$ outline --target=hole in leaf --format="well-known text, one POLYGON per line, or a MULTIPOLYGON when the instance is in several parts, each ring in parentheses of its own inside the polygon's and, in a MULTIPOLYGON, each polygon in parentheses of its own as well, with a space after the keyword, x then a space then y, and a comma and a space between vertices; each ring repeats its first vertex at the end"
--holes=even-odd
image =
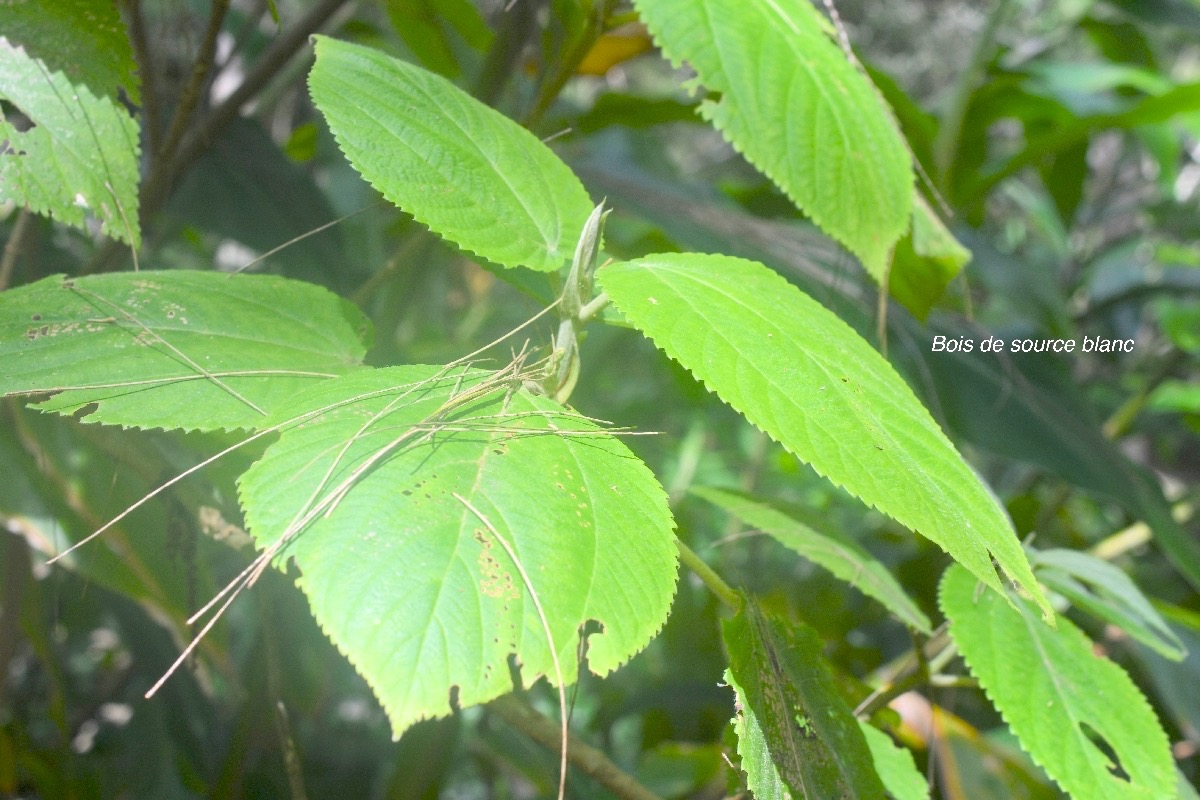
POLYGON ((1086 722, 1080 722, 1080 728, 1089 739, 1106 757, 1110 763, 1108 770, 1113 777, 1126 782, 1130 781, 1130 776, 1121 765, 1120 760, 1116 752, 1102 735, 1086 722))
POLYGON ((454 713, 458 713, 462 710, 459 701, 460 686, 456 685, 451 685, 449 692, 449 703, 451 708, 454 713))
POLYGON ((91 402, 82 406, 74 412, 72 413, 72 417, 77 420, 81 420, 94 412, 98 409, 98 402, 91 402))

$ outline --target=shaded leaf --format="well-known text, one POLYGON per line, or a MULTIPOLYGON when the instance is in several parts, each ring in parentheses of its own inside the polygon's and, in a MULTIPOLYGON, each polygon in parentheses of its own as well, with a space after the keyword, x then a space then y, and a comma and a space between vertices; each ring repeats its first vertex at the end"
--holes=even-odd
POLYGON ((95 405, 86 418, 90 421, 146 428, 226 429, 259 427, 266 419, 266 413, 307 385, 355 368, 365 353, 370 325, 353 306, 318 286, 271 276, 182 271, 118 273, 71 279, 56 276, 0 294, 0 394, 58 393, 37 405, 39 409, 71 414, 95 405))
POLYGON ((302 575, 299 582, 320 625, 372 686, 397 734, 422 718, 450 714, 453 699, 462 706, 484 702, 512 690, 507 658, 515 656, 526 686, 542 675, 554 677, 552 656, 537 609, 509 548, 516 554, 544 609, 565 680, 577 674, 580 628, 593 619, 602 629, 587 640, 587 665, 605 675, 643 648, 664 624, 675 588, 676 556, 666 496, 646 467, 622 443, 546 398, 529 394, 517 384, 492 385, 491 373, 413 366, 361 371, 316 386, 276 413, 279 421, 318 411, 326 412, 288 428, 239 483, 249 529, 261 547, 283 542, 282 558, 293 558, 302 575), (377 461, 367 472, 354 473, 374 457, 377 461))
POLYGON ((876 279, 881 281, 890 251, 909 225, 913 193, 912 161, 889 111, 873 86, 830 37, 828 25, 807 0, 637 0, 635 6, 663 51, 674 63, 689 62, 704 86, 722 97, 702 103, 701 111, 746 158, 773 180, 814 222, 858 256, 876 279))
POLYGON ((884 565, 857 542, 840 532, 823 526, 819 520, 797 508, 785 509, 769 501, 747 495, 706 487, 693 487, 691 493, 718 506, 739 519, 743 523, 766 533, 792 551, 814 562, 882 604, 906 624, 927 634, 931 632, 930 620, 915 604, 884 565))
POLYGON ((138 212, 138 124, 109 97, 97 97, 85 86, 72 84, 62 73, 48 71, 45 65, 0 39, 0 98, 11 102, 29 118, 33 126, 21 131, 5 119, 0 119, 0 142, 6 142, 0 153, 0 202, 11 201, 76 227, 86 229, 86 210, 99 219, 104 234, 140 247, 138 212))
POLYGON ((1083 552, 1063 549, 1033 551, 1032 560, 1039 579, 1050 589, 1062 595, 1074 605, 1120 628, 1134 638, 1170 660, 1182 660, 1187 652, 1183 644, 1126 573, 1112 564, 1083 552))
POLYGON ((1094 653, 1090 640, 1068 620, 1060 616, 1056 630, 1042 623, 1026 600, 1012 595, 1008 604, 993 592, 978 592, 976 579, 958 566, 951 566, 942 580, 939 596, 941 606, 951 625, 950 631, 970 669, 1029 754, 1066 791, 1076 798, 1124 800, 1173 796, 1175 780, 1169 742, 1148 703, 1126 673, 1114 663, 1094 653), (1106 750, 1114 754, 1128 779, 1118 776, 1106 750), (1092 739, 1103 741, 1106 751, 1092 739))
POLYGON ((971 258, 971 253, 957 240, 923 198, 918 196, 914 202, 911 227, 908 233, 897 245, 888 284, 888 292, 920 319, 924 320, 932 307, 971 258))
POLYGON ((12 44, 23 48, 31 56, 44 62, 51 71, 62 72, 71 84, 87 86, 95 96, 118 99, 118 88, 123 88, 134 105, 140 102, 140 87, 132 49, 116 3, 91 0, 21 0, 0 3, 0 34, 12 44))
POLYGON ((505 267, 523 266, 542 271, 555 271, 569 258, 593 205, 578 179, 542 142, 517 124, 473 98, 443 78, 368 48, 318 36, 316 40, 317 61, 309 77, 310 92, 351 164, 390 201, 457 246, 505 267))
POLYGON ((840 319, 761 264, 724 256, 685 254, 653 256, 607 266, 596 277, 622 315, 743 415, 836 484, 934 542, 996 590, 1003 591, 991 558, 1052 614, 1004 512, 891 366, 840 319))
POLYGON ((758 800, 846 798, 884 798, 884 787, 875 771, 865 735, 840 692, 821 654, 822 644, 816 632, 805 625, 780 621, 767 615, 752 597, 744 597, 741 611, 721 624, 729 658, 728 680, 736 693, 737 713, 734 723, 742 769, 747 775, 747 785, 758 800))

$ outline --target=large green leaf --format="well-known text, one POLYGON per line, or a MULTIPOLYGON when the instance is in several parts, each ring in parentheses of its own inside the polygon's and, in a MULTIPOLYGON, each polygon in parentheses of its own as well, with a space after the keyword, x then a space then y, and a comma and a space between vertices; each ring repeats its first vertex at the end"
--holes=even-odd
POLYGON ((884 798, 884 792, 862 729, 847 705, 821 655, 822 643, 815 631, 802 624, 786 623, 767 615, 752 597, 744 597, 740 612, 722 623, 723 636, 729 655, 728 681, 735 691, 738 711, 734 721, 742 770, 746 773, 748 786, 758 800, 789 800, 793 797, 820 800, 827 798, 884 798))
POLYGON ((1048 588, 1063 596, 1075 606, 1119 627, 1131 636, 1165 657, 1179 662, 1188 653, 1183 644, 1128 575, 1116 566, 1086 553, 1063 549, 1033 551, 1032 559, 1039 578, 1048 588))
POLYGON ((132 49, 116 3, 91 0, 12 0, 0 3, 0 32, 11 44, 22 47, 31 56, 44 62, 50 70, 62 72, 71 83, 85 85, 97 96, 118 100, 118 88, 123 88, 133 103, 140 103, 139 83, 132 49))
POLYGON ((0 294, 0 395, 58 392, 38 408, 69 414, 96 405, 86 418, 91 421, 145 428, 228 429, 262 426, 269 411, 312 382, 346 372, 361 363, 370 325, 352 305, 317 286, 275 277, 182 271, 107 274, 73 279, 56 276, 0 294))
POLYGON ((864 74, 848 60, 829 34, 828 25, 807 0, 636 0, 635 5, 664 53, 676 63, 687 61, 707 88, 722 95, 718 101, 706 100, 700 110, 738 150, 777 184, 817 224, 857 255, 876 279, 881 279, 892 247, 909 227, 913 198, 912 160, 886 105, 864 74))
POLYGON ((443 78, 370 49, 322 37, 316 37, 317 61, 308 79, 312 96, 352 165, 389 200, 459 247, 506 267, 521 266, 544 271, 557 270, 570 256, 593 205, 578 179, 542 142, 520 126, 465 93, 443 78))
POLYGON ((49 71, 44 64, 0 38, 0 99, 10 101, 28 117, 33 126, 21 131, 5 119, 0 119, 0 142, 7 143, 0 153, 0 202, 11 201, 76 227, 86 228, 86 210, 101 221, 101 229, 107 236, 122 239, 137 248, 141 244, 138 217, 138 124, 110 97, 96 97, 86 86, 73 84, 61 73, 49 71))
POLYGON ((1060 616, 1056 630, 1041 623, 1026 600, 1012 595, 1008 603, 992 592, 978 592, 975 579, 958 566, 949 568, 940 586, 940 604, 951 625, 951 633, 970 669, 1032 758, 1073 797, 1090 800, 1174 797, 1175 779, 1169 742, 1148 702, 1121 667, 1094 653, 1090 640, 1068 620, 1060 616), (1127 778, 1116 775, 1106 750, 1114 755, 1127 778))
POLYGON ((398 733, 420 719, 448 714, 455 702, 463 706, 484 702, 513 689, 507 659, 514 654, 526 685, 544 674, 554 680, 554 664, 536 602, 543 608, 565 681, 573 680, 579 667, 579 636, 584 625, 594 619, 603 631, 588 637, 587 664, 598 674, 606 674, 644 647, 665 622, 675 588, 676 558, 666 495, 647 468, 622 443, 547 399, 509 385, 490 386, 492 373, 414 366, 362 371, 317 385, 277 413, 280 421, 324 410, 321 414, 289 428, 240 482, 249 529, 262 547, 276 547, 299 566, 301 585, 321 626, 372 686, 398 733), (349 488, 332 509, 321 503, 340 495, 349 488))
POLYGON ((598 271, 597 279, 622 315, 732 406, 831 481, 941 546, 988 585, 1003 591, 991 559, 1052 615, 1005 513, 892 367, 840 319, 763 265, 722 255, 658 255, 611 265, 598 271))
POLYGON ((691 489, 693 494, 714 504, 736 517, 742 522, 766 533, 794 552, 807 558, 881 603, 906 624, 927 634, 931 632, 930 620, 911 599, 883 564, 858 543, 844 534, 828 528, 801 509, 785 509, 768 501, 747 495, 705 487, 691 489))

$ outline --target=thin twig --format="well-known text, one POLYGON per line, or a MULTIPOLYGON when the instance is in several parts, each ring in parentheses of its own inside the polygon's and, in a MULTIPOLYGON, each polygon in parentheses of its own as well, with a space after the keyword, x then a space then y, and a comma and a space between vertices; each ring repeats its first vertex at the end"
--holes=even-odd
POLYGON ((31 216, 28 206, 23 206, 19 212, 11 234, 4 248, 3 255, 0 259, 0 291, 5 290, 9 285, 16 260, 21 248, 23 238, 28 228, 31 216))
MULTIPOLYGON (((602 751, 571 735, 568 742, 569 760, 571 764, 604 786, 622 800, 661 800, 656 795, 619 767, 602 751)), ((561 748, 559 726, 515 695, 508 695, 489 702, 487 707, 507 723, 541 745, 555 751, 561 748)))
POLYGON ((187 136, 182 140, 170 163, 158 163, 143 186, 141 205, 144 219, 157 210, 168 196, 172 184, 195 159, 208 148, 220 132, 237 117, 242 107, 267 86, 282 66, 288 62, 307 41, 309 36, 320 28, 343 6, 351 0, 323 0, 299 21, 278 37, 255 64, 241 85, 187 136))
POLYGON ((126 0, 125 5, 128 12, 128 24, 129 34, 141 84, 142 111, 145 122, 149 152, 155 155, 161 150, 163 133, 162 128, 161 110, 157 93, 157 76, 152 52, 149 47, 141 5, 141 0, 126 0))
POLYGON ((154 152, 154 159, 164 161, 171 161, 200 103, 204 88, 211 74, 214 61, 218 37, 226 14, 229 8, 229 0, 213 0, 208 23, 203 40, 198 50, 189 81, 185 86, 178 102, 167 133, 160 149, 154 152))

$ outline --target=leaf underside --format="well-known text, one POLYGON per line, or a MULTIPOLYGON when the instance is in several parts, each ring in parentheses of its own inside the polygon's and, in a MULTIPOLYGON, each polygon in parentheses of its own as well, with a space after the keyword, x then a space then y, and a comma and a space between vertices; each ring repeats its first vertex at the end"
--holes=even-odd
POLYGON ((286 541, 282 557, 294 559, 316 619, 374 689, 397 735, 418 720, 450 714, 452 694, 461 706, 485 702, 513 689, 507 658, 515 654, 524 684, 554 674, 550 646, 529 590, 504 544, 516 553, 546 613, 565 681, 573 681, 579 667, 580 630, 593 619, 603 631, 587 638, 587 664, 603 676, 642 649, 664 624, 675 589, 676 557, 666 496, 650 472, 620 441, 547 399, 510 386, 481 389, 492 373, 414 366, 362 371, 320 384, 279 412, 279 421, 318 410, 325 412, 288 429, 239 483, 249 529, 261 547, 286 541), (326 517, 321 502, 336 495, 341 485, 352 487, 326 517), (379 461, 360 475, 353 474, 374 456, 379 461), (468 502, 487 522, 454 496, 468 502))
POLYGON ((180 271, 101 274, 69 280, 57 275, 0 294, 0 395, 58 392, 37 408, 70 415, 95 404, 86 420, 142 428, 215 430, 262 427, 272 409, 309 385, 356 368, 361 362, 370 334, 369 322, 350 304, 316 285, 275 277, 180 271))
POLYGON ((845 323, 778 275, 757 262, 715 255, 674 254, 652 256, 608 266, 597 273, 597 280, 626 319, 738 411, 829 480, 937 544, 995 590, 1004 591, 991 559, 1052 614, 1006 515, 893 368, 845 323))
POLYGON ((44 64, 0 39, 0 98, 11 102, 28 117, 33 126, 21 131, 5 119, 0 119, 0 142, 7 143, 0 155, 0 202, 11 201, 75 227, 86 229, 88 210, 100 221, 103 234, 140 247, 140 233, 138 225, 139 137, 137 122, 110 97, 96 97, 86 86, 72 84, 62 73, 49 71, 44 64))
POLYGON ((958 566, 952 566, 942 579, 939 602, 951 625, 950 631, 970 669, 1030 756, 1072 797, 1102 800, 1174 797, 1175 778, 1169 742, 1148 702, 1125 672, 1113 662, 1095 654, 1088 638, 1066 618, 1059 616, 1057 630, 1044 625, 1026 600, 1012 595, 1009 603, 993 592, 978 592, 975 579, 958 566), (1115 775, 1109 756, 1093 740, 1093 736, 1103 740, 1129 778, 1115 775))
POLYGON ((317 61, 309 76, 310 91, 350 163, 389 200, 435 232, 465 250, 506 267, 522 266, 541 271, 555 271, 569 258, 593 205, 579 180, 553 152, 528 131, 439 76, 368 48, 318 36, 316 40, 317 61))
POLYGON ((829 34, 828 25, 807 0, 636 0, 635 7, 665 54, 676 64, 686 60, 707 89, 721 93, 720 101, 705 100, 700 110, 749 161, 780 187, 819 226, 857 255, 876 280, 881 280, 892 248, 909 227, 914 183, 909 153, 888 109, 866 77, 847 58, 829 34))

